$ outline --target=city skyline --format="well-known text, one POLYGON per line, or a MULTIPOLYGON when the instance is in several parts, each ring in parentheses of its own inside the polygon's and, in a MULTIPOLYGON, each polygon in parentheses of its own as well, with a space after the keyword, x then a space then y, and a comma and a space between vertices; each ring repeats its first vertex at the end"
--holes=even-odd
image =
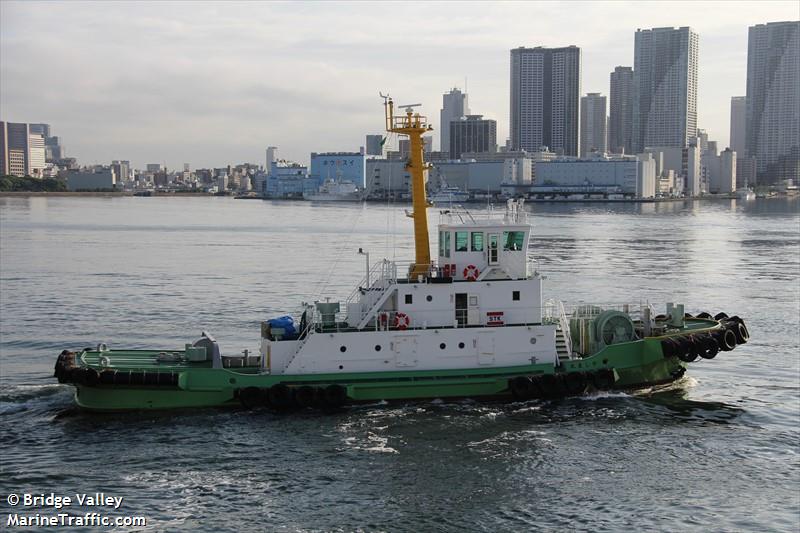
POLYGON ((763 2, 754 13, 749 3, 694 3, 688 15, 684 3, 649 3, 644 11, 638 3, 564 3, 501 4, 463 3, 459 18, 452 18, 451 4, 389 4, 386 10, 363 10, 363 4, 107 4, 3 2, 0 7, 0 119, 12 122, 49 122, 69 146, 70 155, 87 164, 126 159, 136 167, 159 161, 174 169, 189 161, 193 167, 219 166, 232 161, 261 162, 266 145, 278 145, 284 158, 307 162, 311 151, 357 150, 368 133, 380 133, 383 124, 378 91, 390 91, 398 103, 419 102, 437 130, 442 94, 454 87, 465 89, 473 109, 496 122, 499 144, 509 137, 509 50, 518 47, 580 47, 582 56, 581 96, 592 91, 609 95, 609 73, 618 65, 632 65, 634 36, 637 29, 689 26, 700 35, 698 123, 722 148, 728 145, 730 98, 746 93, 748 26, 797 18, 795 2, 763 2), (416 16, 413 26, 402 23, 416 16))

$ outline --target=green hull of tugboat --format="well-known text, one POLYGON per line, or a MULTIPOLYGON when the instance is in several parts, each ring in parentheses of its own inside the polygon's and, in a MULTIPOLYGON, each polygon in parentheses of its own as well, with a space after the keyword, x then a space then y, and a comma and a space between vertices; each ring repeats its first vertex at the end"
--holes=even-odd
POLYGON ((688 319, 679 332, 611 345, 588 357, 561 361, 557 367, 550 363, 500 368, 427 371, 401 371, 358 373, 274 375, 261 372, 260 366, 249 368, 211 368, 208 363, 190 363, 177 351, 167 352, 178 361, 172 364, 158 359, 166 352, 150 351, 111 351, 101 346, 96 350, 86 349, 78 353, 64 351, 58 358, 55 374, 59 382, 75 384, 77 405, 90 411, 112 411, 242 406, 247 408, 266 407, 279 410, 297 408, 336 408, 348 404, 377 401, 466 398, 526 401, 589 394, 599 391, 644 389, 673 382, 684 374, 686 363, 701 359, 710 359, 747 341, 749 334, 743 321, 737 317, 729 318, 718 315, 719 320, 708 318, 688 319))

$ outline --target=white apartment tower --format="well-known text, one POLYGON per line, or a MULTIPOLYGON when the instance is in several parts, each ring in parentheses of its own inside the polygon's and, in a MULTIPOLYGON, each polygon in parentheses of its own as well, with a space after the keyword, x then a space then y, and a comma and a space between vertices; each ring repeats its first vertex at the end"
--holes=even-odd
POLYGON ((581 99, 581 115, 580 119, 581 129, 581 137, 580 141, 581 157, 587 157, 591 152, 607 153, 607 130, 606 97, 599 94, 601 93, 589 93, 581 99))
POLYGON ((450 151, 450 123, 470 114, 467 95, 457 88, 453 88, 450 92, 443 95, 443 105, 440 114, 440 151, 445 152, 450 151))
POLYGON ((618 153, 633 154, 632 134, 633 124, 633 71, 632 67, 617 66, 610 76, 610 91, 608 133, 608 148, 611 153, 618 153))
POLYGON ((634 77, 633 141, 635 152, 642 152, 645 147, 654 146, 686 147, 697 130, 697 87, 699 36, 690 27, 639 29, 635 33, 634 62, 634 77))
POLYGON ((770 183, 789 178, 800 179, 800 21, 789 21, 760 24, 749 28, 748 45, 746 113, 746 156, 754 158, 759 181, 770 183))
POLYGON ((543 146, 560 155, 578 156, 579 152, 580 131, 581 49, 574 45, 561 48, 547 48, 543 47, 527 48, 522 47, 511 50, 510 87, 510 133, 512 150, 540 151, 543 146))

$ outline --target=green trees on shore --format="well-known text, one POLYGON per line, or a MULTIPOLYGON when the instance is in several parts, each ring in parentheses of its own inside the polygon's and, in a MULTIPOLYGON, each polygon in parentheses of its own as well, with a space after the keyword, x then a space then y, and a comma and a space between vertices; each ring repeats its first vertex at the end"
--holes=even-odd
POLYGON ((0 176, 0 192, 52 192, 67 191, 66 185, 63 181, 53 178, 45 178, 41 179, 29 177, 20 177, 9 175, 0 176))

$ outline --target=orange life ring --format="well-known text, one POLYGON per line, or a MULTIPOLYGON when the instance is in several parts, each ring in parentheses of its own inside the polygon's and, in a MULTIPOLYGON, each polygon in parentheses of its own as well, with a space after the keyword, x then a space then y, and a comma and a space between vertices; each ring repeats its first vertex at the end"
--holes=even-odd
POLYGON ((401 330, 405 330, 410 324, 410 317, 406 314, 401 312, 395 313, 394 321, 394 325, 397 329, 401 330))
POLYGON ((479 276, 480 272, 478 268, 474 265, 470 264, 464 268, 463 273, 464 278, 469 281, 476 281, 479 276))

